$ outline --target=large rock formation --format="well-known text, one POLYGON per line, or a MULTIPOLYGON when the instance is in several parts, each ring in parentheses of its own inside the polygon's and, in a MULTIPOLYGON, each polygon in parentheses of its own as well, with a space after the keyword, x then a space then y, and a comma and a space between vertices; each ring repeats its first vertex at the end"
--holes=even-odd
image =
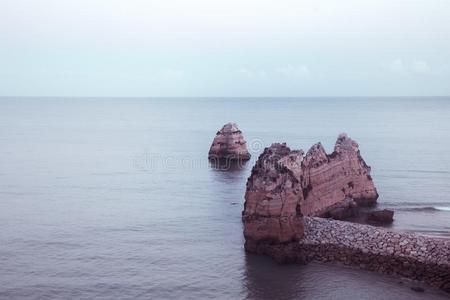
POLYGON ((244 228, 244 233, 246 240, 246 248, 257 252, 256 247, 259 245, 297 241, 303 236, 303 220, 298 196, 302 194, 302 189, 298 172, 300 170, 303 152, 299 151, 292 151, 284 144, 273 144, 270 148, 266 148, 259 158, 255 166, 253 167, 251 175, 247 183, 247 187, 245 207, 243 214, 244 228))
POLYGON ((307 153, 303 161, 302 168, 303 174, 302 178, 303 196, 300 200, 303 214, 310 216, 319 216, 327 213, 327 209, 331 206, 342 202, 347 198, 352 199, 359 205, 374 205, 379 197, 370 175, 370 168, 365 162, 361 156, 356 142, 351 139, 345 134, 339 135, 334 148, 334 152, 328 155, 322 145, 319 143, 313 146, 307 153))
POLYGON ((250 159, 250 154, 248 151, 246 143, 243 136, 236 123, 226 123, 219 132, 218 131, 213 141, 209 151, 208 158, 211 159, 242 160, 246 160, 250 159))
POLYGON ((359 153, 358 144, 344 134, 340 134, 338 138, 333 153, 328 155, 320 143, 313 146, 304 157, 303 151, 292 150, 284 144, 274 144, 263 152, 256 163, 248 180, 243 215, 246 250, 258 252, 257 248, 266 244, 283 243, 299 240, 302 236, 303 230, 302 216, 326 216, 332 211, 340 210, 344 216, 356 206, 376 203, 378 195, 370 174, 370 168, 364 161, 359 153))

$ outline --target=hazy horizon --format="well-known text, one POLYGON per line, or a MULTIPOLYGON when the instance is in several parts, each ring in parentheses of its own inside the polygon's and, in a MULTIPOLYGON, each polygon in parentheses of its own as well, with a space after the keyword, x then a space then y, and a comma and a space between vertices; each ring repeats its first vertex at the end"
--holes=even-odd
POLYGON ((299 96, 254 96, 209 96, 125 96, 71 96, 64 95, 46 96, 45 95, 39 96, 25 96, 15 95, 11 96, 5 95, 7 96, 0 96, 0 99, 9 99, 13 98, 22 99, 94 99, 200 99, 240 99, 238 98, 247 99, 272 99, 276 98, 283 99, 297 99, 301 100, 314 99, 322 100, 331 99, 386 99, 412 99, 435 98, 450 98, 450 95, 418 95, 414 96, 402 95, 394 96, 390 95, 372 96, 351 96, 353 95, 345 96, 299 96))
POLYGON ((348 0, 296 1, 210 1, 202 0, 182 1, 178 0, 158 1, 81 0, 75 1, 35 0, 3 0, 0 4, 0 96, 118 97, 250 97, 407 96, 446 96, 450 94, 450 2, 441 0, 390 1, 386 0, 356 2, 348 0))

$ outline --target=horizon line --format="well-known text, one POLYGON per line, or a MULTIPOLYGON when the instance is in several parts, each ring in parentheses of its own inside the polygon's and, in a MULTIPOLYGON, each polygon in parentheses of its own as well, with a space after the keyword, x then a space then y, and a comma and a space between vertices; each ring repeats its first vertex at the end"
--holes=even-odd
POLYGON ((450 95, 416 95, 412 96, 408 95, 394 96, 395 95, 372 96, 39 96, 1 96, 0 94, 0 99, 5 98, 70 98, 74 99, 105 98, 115 98, 119 99, 124 98, 147 99, 234 99, 238 98, 255 99, 265 99, 274 98, 289 99, 312 98, 428 98, 432 97, 437 98, 450 98, 450 95))

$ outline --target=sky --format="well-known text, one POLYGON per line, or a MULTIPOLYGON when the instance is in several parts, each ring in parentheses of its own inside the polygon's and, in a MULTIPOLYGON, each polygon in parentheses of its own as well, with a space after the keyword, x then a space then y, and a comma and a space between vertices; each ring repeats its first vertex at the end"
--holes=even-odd
POLYGON ((140 97, 230 97, 234 96, 251 97, 368 96, 450 96, 450 0, 273 0, 120 0, 0 0, 0 96, 67 96, 72 97, 95 96, 140 97))

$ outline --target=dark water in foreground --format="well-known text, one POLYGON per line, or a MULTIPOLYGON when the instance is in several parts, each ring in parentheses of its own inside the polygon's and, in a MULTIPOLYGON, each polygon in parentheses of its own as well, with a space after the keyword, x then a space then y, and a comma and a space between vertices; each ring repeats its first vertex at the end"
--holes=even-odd
POLYGON ((448 295, 426 287, 424 295, 411 291, 410 282, 353 269, 329 265, 279 266, 267 258, 244 253, 241 218, 246 179, 261 148, 275 141, 286 141, 291 147, 307 149, 318 140, 330 151, 338 134, 344 131, 359 142, 362 155, 373 170, 373 177, 380 193, 380 206, 396 210, 394 229, 413 231, 436 236, 450 236, 450 99, 303 99, 299 100, 259 99, 181 99, 163 100, 129 99, 4 99, 0 100, 0 299, 125 299, 174 298, 193 299, 206 298, 293 299, 297 298, 358 299, 448 299, 448 295), (227 121, 236 121, 243 131, 253 154, 252 161, 239 170, 221 171, 210 168, 206 160, 208 149, 217 130, 227 121))

